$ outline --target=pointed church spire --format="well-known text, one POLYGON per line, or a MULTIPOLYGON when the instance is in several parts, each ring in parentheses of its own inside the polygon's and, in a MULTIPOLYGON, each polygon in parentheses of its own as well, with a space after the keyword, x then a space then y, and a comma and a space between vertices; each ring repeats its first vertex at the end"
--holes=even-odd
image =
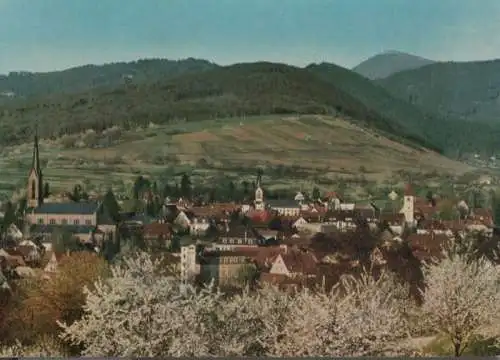
POLYGON ((35 126, 35 130, 33 150, 32 166, 29 173, 27 195, 28 207, 33 208, 40 206, 43 202, 43 180, 41 168, 39 152, 38 131, 38 125, 36 122, 35 126))
POLYGON ((41 173, 41 169, 39 153, 38 131, 38 121, 35 125, 34 145, 33 149, 32 164, 32 170, 38 175, 42 174, 41 173))
POLYGON ((259 168, 257 171, 257 176, 256 187, 259 188, 261 187, 262 171, 263 170, 259 168))

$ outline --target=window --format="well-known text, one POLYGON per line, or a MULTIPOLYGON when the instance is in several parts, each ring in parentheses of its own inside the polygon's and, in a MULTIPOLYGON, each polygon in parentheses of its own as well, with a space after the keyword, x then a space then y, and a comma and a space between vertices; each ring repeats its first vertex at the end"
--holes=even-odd
POLYGON ((43 218, 38 218, 38 224, 43 224, 44 222, 43 218))
POLYGON ((74 225, 79 225, 79 219, 75 219, 73 222, 74 225))
POLYGON ((67 225, 68 224, 68 220, 66 219, 62 219, 61 223, 64 225, 67 225))
POLYGON ((55 225, 56 224, 56 220, 54 219, 50 219, 49 222, 50 225, 55 225))
POLYGON ((85 220, 85 224, 88 225, 92 225, 92 221, 90 220, 85 220))

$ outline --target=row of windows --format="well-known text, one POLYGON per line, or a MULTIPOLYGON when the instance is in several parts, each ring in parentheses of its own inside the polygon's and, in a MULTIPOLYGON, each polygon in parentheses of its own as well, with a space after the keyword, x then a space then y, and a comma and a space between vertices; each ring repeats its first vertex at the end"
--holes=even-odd
POLYGON ((249 244, 255 244, 256 242, 256 240, 252 238, 242 239, 244 238, 222 238, 221 241, 224 244, 231 244, 236 245, 236 244, 240 245, 249 244))
MULTIPOLYGON (((55 219, 50 219, 49 222, 50 225, 56 225, 57 223, 55 219)), ((80 220, 78 219, 74 219, 73 221, 73 225, 80 225, 80 220)), ((68 224, 68 220, 66 219, 62 219, 61 224, 66 225, 68 224)), ((39 218, 38 220, 38 224, 44 224, 44 220, 43 218, 39 218)), ((85 220, 85 225, 92 225, 92 221, 90 220, 85 220)))

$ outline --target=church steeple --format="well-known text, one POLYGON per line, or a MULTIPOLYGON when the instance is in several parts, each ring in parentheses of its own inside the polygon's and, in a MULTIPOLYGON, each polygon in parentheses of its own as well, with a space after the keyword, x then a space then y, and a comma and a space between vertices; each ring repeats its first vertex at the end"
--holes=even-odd
POLYGON ((31 169, 36 172, 36 173, 41 175, 41 170, 39 154, 38 132, 38 124, 36 124, 35 127, 34 143, 33 150, 32 161, 32 165, 31 169))
POLYGON ((263 189, 262 191, 261 184, 261 175, 262 177, 261 171, 259 171, 257 177, 255 195, 254 206, 256 210, 264 210, 265 207, 263 189))
POLYGON ((43 178, 42 174, 39 154, 38 131, 38 126, 36 123, 35 128, 34 143, 33 147, 32 164, 29 174, 28 180, 27 199, 27 203, 28 207, 36 207, 40 206, 43 202, 43 178))

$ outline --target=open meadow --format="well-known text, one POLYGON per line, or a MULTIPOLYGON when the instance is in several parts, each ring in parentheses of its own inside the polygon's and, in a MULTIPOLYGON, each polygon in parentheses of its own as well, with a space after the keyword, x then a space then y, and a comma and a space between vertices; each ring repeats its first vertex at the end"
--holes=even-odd
MULTIPOLYGON (((432 152, 404 145, 342 119, 325 116, 266 116, 213 120, 198 122, 179 122, 165 126, 151 124, 147 127, 125 132, 118 128, 112 128, 102 134, 91 132, 51 140, 45 139, 40 140, 40 153, 45 178, 50 184, 52 189, 69 189, 78 182, 98 189, 111 186, 121 188, 140 174, 168 180, 184 172, 189 172, 195 182, 208 182, 231 178, 253 180, 257 167, 263 167, 265 175, 271 177, 273 184, 287 185, 298 180, 318 182, 362 175, 372 181, 383 181, 399 170, 458 174, 470 171, 471 167, 451 160, 432 152)), ((9 191, 24 186, 31 163, 32 142, 3 148, 0 155, 0 191, 9 191)))

